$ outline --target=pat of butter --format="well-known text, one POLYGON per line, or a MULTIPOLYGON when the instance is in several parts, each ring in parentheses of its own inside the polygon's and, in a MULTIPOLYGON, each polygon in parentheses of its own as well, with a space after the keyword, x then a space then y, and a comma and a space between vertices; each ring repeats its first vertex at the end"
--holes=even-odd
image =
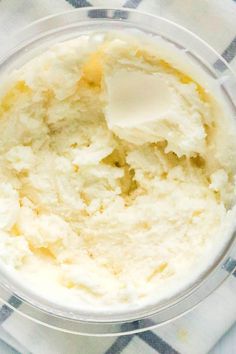
POLYGON ((116 125, 120 127, 129 127, 155 120, 167 112, 171 104, 172 98, 172 93, 170 88, 164 80, 159 76, 155 74, 149 74, 141 72, 134 72, 123 70, 115 72, 113 76, 107 79, 106 83, 109 95, 106 116, 109 127, 110 126, 116 125))

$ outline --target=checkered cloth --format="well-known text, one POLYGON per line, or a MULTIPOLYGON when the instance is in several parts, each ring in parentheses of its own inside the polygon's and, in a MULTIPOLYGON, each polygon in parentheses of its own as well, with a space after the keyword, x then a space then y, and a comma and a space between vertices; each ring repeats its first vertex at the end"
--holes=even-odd
MULTIPOLYGON (((5 305, 0 308, 0 353, 43 354, 171 354, 202 354, 207 353, 223 334, 236 322, 236 308, 235 304, 236 284, 234 277, 230 277, 225 283, 194 310, 181 318, 154 330, 132 335, 104 338, 86 337, 67 334, 50 329, 35 323, 23 317, 5 305)), ((119 0, 0 0, 0 43, 10 34, 33 21, 44 16, 79 7, 92 6, 124 7, 137 8, 142 11, 163 16, 181 24, 196 33, 222 54, 236 71, 236 0, 129 0, 125 1, 119 0)), ((20 310, 24 306, 18 298, 13 297, 8 301, 20 310)))

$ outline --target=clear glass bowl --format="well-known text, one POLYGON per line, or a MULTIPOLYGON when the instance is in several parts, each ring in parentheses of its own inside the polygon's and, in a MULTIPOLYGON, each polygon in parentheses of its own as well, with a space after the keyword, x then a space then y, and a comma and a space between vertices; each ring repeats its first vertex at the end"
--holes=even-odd
MULTIPOLYGON (((199 66, 210 76, 219 82, 224 96, 232 113, 236 118, 236 77, 224 59, 201 39, 186 29, 166 19, 132 10, 120 9, 85 8, 45 18, 30 25, 5 42, 1 43, 0 54, 0 78, 6 77, 9 71, 21 66, 31 58, 44 50, 54 43, 73 38, 85 33, 93 31, 120 30, 118 31, 138 30, 147 35, 151 35, 153 40, 159 37, 177 46, 179 50, 184 50, 192 61, 199 66)), ((234 271, 236 264, 236 255, 235 232, 232 232, 231 238, 215 261, 196 282, 177 295, 163 302, 135 311, 117 314, 100 314, 82 313, 77 310, 72 310, 49 302, 37 296, 14 280, 2 269, 0 269, 0 300, 16 311, 29 318, 44 325, 66 332, 88 335, 106 336, 110 335, 125 334, 141 331, 166 323, 192 309, 213 291, 234 271)))

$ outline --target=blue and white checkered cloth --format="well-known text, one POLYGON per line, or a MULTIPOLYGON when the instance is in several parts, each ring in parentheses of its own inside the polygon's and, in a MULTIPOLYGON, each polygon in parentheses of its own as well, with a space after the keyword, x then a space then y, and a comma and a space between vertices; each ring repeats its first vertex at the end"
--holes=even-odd
MULTIPOLYGON (((67 334, 50 329, 35 323, 23 317, 5 305, 0 308, 0 354, 91 354, 204 354, 208 352, 225 332, 235 323, 236 317, 236 279, 232 276, 216 291, 203 302, 193 311, 178 319, 157 329, 133 335, 104 338, 86 337, 67 334)), ((92 6, 124 7, 137 8, 142 11, 163 16, 183 25, 199 35, 218 51, 231 65, 236 72, 236 0, 116 0, 0 0, 0 43, 10 34, 38 18, 79 7, 92 6)), ((23 304, 14 297, 9 300, 20 310, 23 304)))

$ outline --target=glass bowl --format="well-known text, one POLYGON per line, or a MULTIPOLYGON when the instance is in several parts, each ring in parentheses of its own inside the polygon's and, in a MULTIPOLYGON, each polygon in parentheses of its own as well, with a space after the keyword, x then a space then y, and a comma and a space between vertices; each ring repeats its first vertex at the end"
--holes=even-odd
MULTIPOLYGON (((205 42, 186 29, 170 21, 163 18, 142 13, 134 10, 90 8, 83 8, 42 19, 25 28, 10 39, 1 44, 0 53, 0 78, 6 77, 9 71, 19 67, 33 57, 55 43, 74 38, 82 34, 94 31, 106 31, 110 30, 127 31, 138 31, 155 39, 160 37, 165 41, 173 43, 180 50, 185 51, 189 58, 199 66, 212 78, 219 81, 219 85, 232 114, 236 118, 236 78, 233 72, 223 58, 205 42)), ((234 270, 236 266, 236 254, 235 231, 232 227, 232 233, 217 258, 199 278, 196 282, 173 297, 159 303, 135 311, 112 314, 84 313, 75 309, 71 309, 57 305, 41 298, 22 286, 19 281, 14 280, 1 266, 0 273, 0 300, 12 309, 33 320, 49 327, 66 332, 85 335, 106 336, 143 331, 170 321, 192 309, 218 287, 234 270)))

